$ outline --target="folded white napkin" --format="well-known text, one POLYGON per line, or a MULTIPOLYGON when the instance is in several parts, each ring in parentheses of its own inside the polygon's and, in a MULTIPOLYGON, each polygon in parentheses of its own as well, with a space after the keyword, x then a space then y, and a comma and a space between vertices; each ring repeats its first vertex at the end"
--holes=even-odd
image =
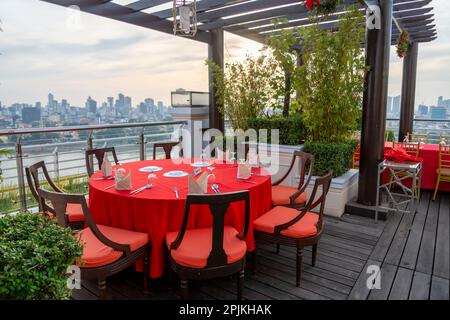
POLYGON ((246 162, 238 164, 237 178, 240 179, 247 179, 251 177, 251 171, 252 167, 246 162))
POLYGON ((108 159, 107 157, 106 157, 103 162, 101 168, 102 173, 103 177, 110 177, 112 174, 112 167, 111 163, 108 159))
POLYGON ((229 162, 231 159, 231 154, 228 150, 224 152, 223 151, 223 150, 217 148, 216 151, 217 160, 220 162, 229 162))
POLYGON ((249 152, 247 156, 247 162, 251 167, 252 168, 259 168, 260 166, 260 160, 259 155, 255 152, 249 152))
POLYGON ((197 180, 195 180, 193 175, 189 175, 188 178, 188 193, 191 194, 204 194, 207 192, 208 178, 208 174, 204 171, 197 180))
POLYGON ((115 186, 116 190, 131 190, 131 171, 129 172, 122 168, 115 170, 115 186))

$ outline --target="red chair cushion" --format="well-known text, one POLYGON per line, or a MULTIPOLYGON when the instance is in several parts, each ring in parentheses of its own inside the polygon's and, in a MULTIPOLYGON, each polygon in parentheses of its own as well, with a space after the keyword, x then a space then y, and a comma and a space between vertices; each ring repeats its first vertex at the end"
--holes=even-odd
MULTIPOLYGON (((279 205, 289 205, 290 203, 290 196, 299 190, 297 189, 298 188, 281 185, 277 185, 272 187, 272 201, 274 206, 279 205)), ((307 195, 304 191, 300 196, 296 198, 295 203, 298 204, 305 203, 307 199, 307 195)))
MULTIPOLYGON (((93 233, 90 228, 85 228, 77 234, 77 237, 84 246, 83 253, 81 259, 81 263, 77 263, 83 268, 90 268, 102 266, 109 264, 117 260, 122 256, 123 252, 114 249, 102 243, 93 233)), ((135 251, 148 243, 149 239, 148 234, 125 230, 101 225, 96 225, 99 229, 108 239, 121 244, 128 244, 131 251, 135 251)))
MULTIPOLYGON (((300 214, 300 211, 295 209, 281 206, 278 206, 273 208, 253 222, 253 225, 255 230, 267 233, 274 233, 275 226, 283 224, 290 221, 300 214)), ((320 215, 308 211, 298 222, 287 229, 281 231, 280 233, 285 236, 293 238, 303 238, 313 236, 317 234, 317 223, 320 215)))
MULTIPOLYGON (((186 267, 197 268, 203 268, 207 266, 207 260, 212 248, 212 228, 204 228, 200 229, 191 229, 186 231, 180 246, 176 249, 171 250, 171 257, 179 264, 186 267)), ((238 231, 230 226, 224 226, 224 233, 223 245, 227 258, 227 263, 230 264, 240 260, 245 256, 247 248, 245 242, 237 238, 238 231)), ((169 248, 171 243, 177 238, 178 232, 171 232, 166 235, 166 243, 169 248)))
POLYGON ((78 204, 71 203, 67 204, 66 212, 68 219, 69 222, 78 222, 83 221, 85 220, 81 205, 79 204, 78 204))

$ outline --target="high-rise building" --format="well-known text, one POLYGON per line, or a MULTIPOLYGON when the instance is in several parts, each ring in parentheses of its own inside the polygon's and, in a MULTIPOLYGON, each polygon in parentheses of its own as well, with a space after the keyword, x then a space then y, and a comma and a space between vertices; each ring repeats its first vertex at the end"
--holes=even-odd
POLYGON ((439 96, 438 98, 437 107, 444 107, 444 101, 443 96, 439 96))
POLYGON ((111 112, 114 112, 114 98, 112 97, 108 97, 107 100, 108 108, 109 110, 107 111, 111 112))
POLYGON ((30 107, 26 107, 22 108, 22 122, 29 124, 31 123, 40 121, 41 113, 41 112, 40 108, 31 107, 30 105, 30 107))
POLYGON ((424 105, 425 104, 420 104, 418 107, 418 115, 424 116, 428 115, 428 106, 424 105))
POLYGON ((401 102, 401 96, 399 95, 394 97, 393 96, 392 105, 392 113, 395 114, 400 114, 401 102))
POLYGON ((392 113, 392 106, 393 98, 392 96, 388 96, 387 105, 387 113, 392 113))
POLYGON ((89 96, 85 104, 86 108, 86 112, 88 113, 95 114, 97 111, 97 102, 94 100, 89 96))
POLYGON ((447 119, 447 109, 444 107, 439 107, 433 106, 430 108, 431 118, 432 119, 436 119, 443 120, 447 119))

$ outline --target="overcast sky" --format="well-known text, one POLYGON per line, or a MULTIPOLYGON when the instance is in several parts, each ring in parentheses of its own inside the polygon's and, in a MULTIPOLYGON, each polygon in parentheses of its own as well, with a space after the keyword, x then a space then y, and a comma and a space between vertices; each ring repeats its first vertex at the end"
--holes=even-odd
MULTIPOLYGON (((91 96, 101 104, 109 96, 116 95, 120 92, 132 96, 134 105, 148 97, 164 101, 167 105, 170 101, 170 91, 180 87, 190 90, 208 91, 207 70, 204 64, 207 54, 206 44, 165 34, 97 16, 81 13, 79 28, 74 28, 70 22, 73 15, 65 8, 37 0, 0 0, 0 18, 4 32, 0 34, 0 100, 6 106, 14 102, 33 103, 37 101, 46 102, 48 93, 52 92, 58 100, 66 97, 72 105, 83 106, 87 96, 91 96)), ((438 38, 435 42, 420 44, 416 99, 416 103, 436 104, 438 94, 450 98, 450 0, 432 0, 435 10, 438 38)), ((230 34, 225 34, 226 59, 239 59, 247 52, 256 53, 260 45, 253 42, 230 34)), ((389 91, 390 95, 400 94, 402 65, 401 60, 395 56, 395 47, 392 47, 389 91)))

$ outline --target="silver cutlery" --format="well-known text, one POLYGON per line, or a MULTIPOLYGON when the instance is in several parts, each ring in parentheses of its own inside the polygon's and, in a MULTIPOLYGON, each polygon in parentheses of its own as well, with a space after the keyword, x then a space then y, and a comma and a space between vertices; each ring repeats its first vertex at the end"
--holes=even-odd
POLYGON ((108 177, 92 178, 93 182, 94 181, 111 180, 115 179, 114 178, 114 176, 110 176, 112 177, 108 177))
POLYGON ((243 179, 238 179, 240 178, 236 179, 241 182, 244 182, 254 184, 258 184, 254 181, 247 180, 243 179))
POLYGON ((130 192, 130 193, 128 194, 133 195, 137 194, 147 189, 151 189, 153 185, 152 184, 148 184, 144 186, 135 190, 130 192))
POLYGON ((173 190, 175 194, 177 199, 179 199, 179 196, 177 187, 174 187, 173 190))
POLYGON ((103 189, 103 191, 105 191, 115 186, 115 184, 114 184, 112 185, 111 185, 103 189))
POLYGON ((217 184, 213 184, 211 188, 212 188, 212 190, 216 193, 220 193, 220 192, 219 188, 217 184))

